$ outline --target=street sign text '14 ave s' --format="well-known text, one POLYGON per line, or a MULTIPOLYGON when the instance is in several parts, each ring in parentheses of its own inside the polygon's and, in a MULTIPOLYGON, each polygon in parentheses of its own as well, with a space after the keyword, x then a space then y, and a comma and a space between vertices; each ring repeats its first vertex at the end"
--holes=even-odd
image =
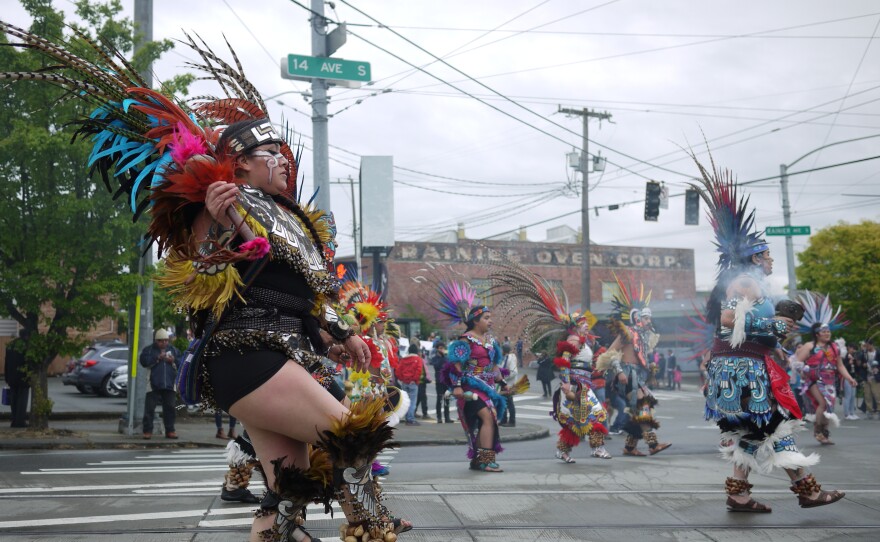
POLYGON ((781 226, 777 227, 767 227, 764 233, 768 236, 777 236, 800 235, 810 235, 811 231, 810 226, 781 226))
POLYGON ((331 57, 316 57, 291 54, 281 60, 281 70, 283 78, 309 81, 313 79, 324 79, 342 86, 349 86, 358 87, 360 82, 369 82, 371 78, 370 62, 345 60, 331 57))

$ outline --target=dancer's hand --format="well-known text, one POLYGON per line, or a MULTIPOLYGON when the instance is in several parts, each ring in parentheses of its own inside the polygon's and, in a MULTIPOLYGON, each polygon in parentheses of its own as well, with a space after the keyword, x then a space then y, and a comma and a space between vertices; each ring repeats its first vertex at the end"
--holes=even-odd
POLYGON ((783 322, 786 326, 785 333, 787 333, 795 329, 795 322, 790 318, 782 316, 774 316, 774 320, 783 322))
POLYGON ((452 395, 458 399, 462 397, 463 397, 463 390, 461 386, 456 386, 452 391, 452 395))
POLYGON ((205 197, 205 206, 208 212, 214 220, 226 228, 230 227, 233 224, 227 214, 227 210, 235 201, 239 193, 239 190, 236 184, 223 181, 216 181, 208 186, 205 197))
POLYGON ((359 371, 367 370, 369 362, 371 356, 369 348, 363 340, 358 335, 352 335, 343 341, 343 346, 345 350, 352 358, 355 368, 359 371))

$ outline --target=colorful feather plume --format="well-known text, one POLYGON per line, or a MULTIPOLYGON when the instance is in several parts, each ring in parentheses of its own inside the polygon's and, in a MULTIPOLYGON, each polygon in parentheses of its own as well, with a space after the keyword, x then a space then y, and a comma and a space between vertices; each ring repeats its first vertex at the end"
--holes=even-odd
POLYGON ((576 331, 579 326, 585 322, 591 329, 598 319, 588 311, 571 311, 564 291, 557 292, 549 282, 499 252, 498 258, 491 258, 489 279, 491 284, 490 291, 494 299, 498 300, 495 307, 496 311, 501 311, 505 320, 514 322, 525 321, 524 333, 533 343, 555 333, 565 336, 576 331))
POLYGON ((703 353, 711 348, 713 344, 715 335, 715 327, 711 324, 707 318, 705 309, 700 309, 695 303, 693 306, 693 313, 686 313, 685 315, 690 324, 686 327, 679 329, 678 337, 685 342, 690 344, 693 352, 685 361, 700 359, 703 353))
POLYGON ((530 382, 527 374, 523 374, 509 389, 509 395, 520 395, 526 393, 530 388, 530 382))
POLYGON ((423 297, 427 302, 431 306, 453 325, 466 323, 469 311, 480 304, 475 288, 467 281, 465 277, 448 265, 440 265, 428 264, 428 267, 418 270, 418 275, 412 277, 414 282, 428 286, 423 297))
POLYGON ((344 307, 346 311, 353 314, 357 320, 362 332, 367 331, 375 322, 387 320, 389 316, 386 303, 382 301, 379 294, 367 286, 357 281, 350 281, 343 284, 339 291, 340 304, 344 307))
POLYGON ((799 301, 804 308, 804 316, 797 322, 798 326, 798 331, 803 334, 812 333, 814 325, 818 324, 822 327, 828 327, 831 331, 835 331, 845 328, 850 322, 844 320, 845 316, 839 306, 835 312, 829 295, 823 295, 807 291, 799 297, 799 301))
POLYGON ((638 287, 632 284, 628 285, 623 282, 616 274, 613 274, 616 284, 616 288, 611 300, 612 310, 611 319, 632 323, 634 316, 638 316, 638 312, 647 307, 650 303, 652 290, 645 291, 644 284, 640 283, 638 287))
POLYGON ((730 170, 718 170, 710 154, 711 171, 706 169, 696 158, 695 154, 689 153, 700 171, 701 177, 697 179, 701 186, 691 184, 698 191, 708 207, 707 214, 714 231, 716 250, 719 254, 718 266, 720 272, 737 266, 748 259, 754 254, 767 250, 767 245, 759 232, 753 231, 755 219, 755 211, 748 212, 749 198, 738 195, 738 186, 730 170))

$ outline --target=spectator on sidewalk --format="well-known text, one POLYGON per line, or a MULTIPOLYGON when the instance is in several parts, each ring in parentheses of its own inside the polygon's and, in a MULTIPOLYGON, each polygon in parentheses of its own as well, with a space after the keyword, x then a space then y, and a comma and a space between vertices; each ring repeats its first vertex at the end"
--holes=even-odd
POLYGON ((848 344, 846 352, 843 357, 843 364, 849 374, 856 378, 856 386, 853 386, 848 380, 842 379, 844 418, 848 420, 857 420, 861 418, 856 414, 856 389, 860 382, 856 376, 856 364, 855 359, 857 352, 855 344, 848 344))
POLYGON ((860 364, 860 370, 864 373, 863 391, 864 401, 867 414, 867 419, 878 419, 878 408, 880 401, 880 370, 878 370, 878 357, 872 340, 869 339, 865 341, 862 349, 857 356, 857 359, 860 364))
POLYGON ((515 353, 517 361, 517 367, 523 367, 524 343, 522 337, 518 337, 515 346, 515 353))
POLYGON ((420 417, 423 419, 429 419, 428 410, 427 385, 432 382, 428 368, 427 352, 422 348, 420 354, 423 364, 423 369, 418 384, 417 402, 416 403, 415 411, 418 411, 420 407, 422 412, 420 417))
POLYGON ((552 393, 551 383, 554 378, 552 359, 544 353, 538 353, 538 368, 536 377, 542 384, 544 398, 550 397, 552 393))
POLYGON ((30 384, 25 371, 26 366, 25 349, 26 344, 24 338, 16 338, 7 344, 5 351, 5 377, 6 383, 9 388, 9 403, 11 410, 11 428, 24 428, 28 427, 27 419, 30 384))
POLYGON ((163 421, 165 428, 165 437, 169 439, 178 439, 175 429, 175 410, 177 393, 174 389, 177 371, 177 365, 181 354, 177 349, 169 344, 169 334, 165 329, 160 329, 155 332, 154 343, 141 350, 139 361, 142 366, 150 370, 150 382, 151 390, 146 394, 143 421, 143 438, 148 440, 152 437, 155 409, 158 403, 162 404, 163 421))
POLYGON ((434 369, 434 378, 436 398, 436 411, 437 423, 453 423, 450 416, 450 403, 447 391, 451 391, 441 377, 443 368, 447 362, 446 353, 446 345, 442 340, 435 343, 434 353, 431 358, 430 362, 434 369))
POLYGON ((223 412, 219 411, 215 411, 214 418, 217 430, 215 438, 222 439, 235 439, 236 437, 235 428, 237 423, 237 419, 229 414, 229 428, 228 433, 224 434, 223 429, 223 412))
POLYGON ((673 390, 678 389, 676 390, 681 391, 682 372, 680 367, 677 365, 673 371, 673 390))
MULTIPOLYGON (((517 367, 517 360, 516 355, 512 353, 509 343, 507 346, 502 346, 502 350, 503 358, 502 367, 508 371, 508 376, 504 379, 511 387, 516 381, 518 372, 517 367)), ((516 423, 516 414, 514 400, 514 396, 507 394, 506 399, 507 408, 502 419, 498 426, 504 426, 515 427, 516 423)))
POLYGON ((418 388, 418 383, 424 370, 423 360, 419 355, 420 350, 419 345, 415 343, 411 343, 408 348, 408 355, 400 359, 397 364, 396 375, 400 388, 410 397, 410 405, 405 417, 405 425, 420 425, 415 418, 415 411, 417 402, 418 388))
MULTIPOLYGON (((675 371, 678 367, 677 360, 673 350, 669 349, 666 358, 667 389, 675 389, 675 371)), ((679 390, 680 388, 680 381, 679 383, 679 390)))

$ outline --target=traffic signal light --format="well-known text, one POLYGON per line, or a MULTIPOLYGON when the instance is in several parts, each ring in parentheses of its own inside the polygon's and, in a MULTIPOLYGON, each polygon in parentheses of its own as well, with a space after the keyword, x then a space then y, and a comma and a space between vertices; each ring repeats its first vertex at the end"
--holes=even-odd
POLYGON ((685 193, 685 225, 698 225, 699 223, 700 195, 698 189, 688 189, 685 193))
POLYGON ((658 221, 661 193, 661 183, 654 181, 648 181, 646 184, 645 209, 644 214, 644 219, 647 221, 658 221))

